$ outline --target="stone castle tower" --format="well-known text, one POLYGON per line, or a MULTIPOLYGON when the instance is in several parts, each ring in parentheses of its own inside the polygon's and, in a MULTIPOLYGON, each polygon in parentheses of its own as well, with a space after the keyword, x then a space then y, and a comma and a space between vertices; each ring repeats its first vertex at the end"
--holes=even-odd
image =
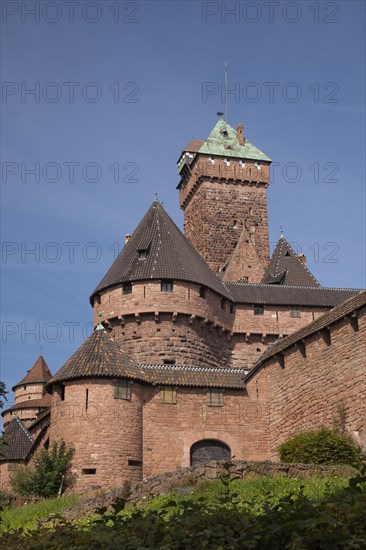
POLYGON ((94 315, 94 332, 52 377, 42 358, 15 388, 16 405, 3 413, 8 439, 13 442, 0 462, 1 484, 7 485, 12 467, 29 462, 36 448, 62 438, 75 449, 72 468, 78 491, 94 487, 120 486, 123 481, 133 481, 213 458, 256 460, 277 459, 277 445, 298 430, 333 425, 335 404, 342 398, 348 408, 347 430, 366 447, 365 406, 364 334, 366 330, 366 292, 322 287, 306 267, 306 258, 297 255, 282 234, 270 260, 269 256, 266 191, 269 180, 270 159, 245 139, 243 126, 239 124, 236 131, 220 119, 206 140, 193 140, 184 150, 178 162, 180 202, 184 212, 184 235, 156 199, 90 297, 94 315))
POLYGON ((220 119, 206 140, 192 140, 184 150, 178 162, 178 167, 181 178, 178 188, 180 193, 180 204, 184 212, 184 229, 186 237, 190 240, 207 264, 226 281, 240 281, 258 284, 262 279, 269 260, 269 250, 266 193, 266 189, 269 183, 269 168, 271 160, 245 138, 243 124, 238 124, 237 131, 220 119))

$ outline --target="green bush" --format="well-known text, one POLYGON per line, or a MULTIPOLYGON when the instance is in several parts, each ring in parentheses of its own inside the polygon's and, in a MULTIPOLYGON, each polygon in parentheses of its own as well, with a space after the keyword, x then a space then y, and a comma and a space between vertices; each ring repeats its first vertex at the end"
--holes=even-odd
POLYGON ((109 550, 182 550, 186 549, 203 550, 359 550, 366 548, 366 516, 365 467, 360 473, 349 481, 349 486, 316 502, 305 495, 302 486, 274 499, 270 492, 258 507, 253 506, 253 502, 242 498, 232 491, 230 481, 223 479, 224 490, 218 498, 209 501, 202 499, 180 501, 174 497, 165 499, 159 508, 154 509, 150 507, 126 509, 124 500, 116 501, 112 512, 100 508, 97 516, 86 522, 71 522, 58 516, 48 525, 43 524, 36 530, 28 532, 8 530, 0 534, 0 543, 2 550, 47 550, 51 549, 64 550, 78 549, 109 550))
POLYGON ((331 430, 324 428, 320 430, 301 433, 280 445, 279 449, 280 458, 282 462, 290 462, 320 464, 345 464, 352 465, 361 463, 361 453, 359 449, 347 439, 335 430, 331 430))
POLYGON ((13 490, 17 493, 23 496, 38 496, 47 498, 56 496, 62 487, 64 490, 70 483, 69 471, 71 459, 73 455, 72 449, 68 448, 65 442, 61 441, 60 443, 54 442, 49 450, 43 449, 34 457, 34 467, 22 467, 16 470, 10 479, 13 490))

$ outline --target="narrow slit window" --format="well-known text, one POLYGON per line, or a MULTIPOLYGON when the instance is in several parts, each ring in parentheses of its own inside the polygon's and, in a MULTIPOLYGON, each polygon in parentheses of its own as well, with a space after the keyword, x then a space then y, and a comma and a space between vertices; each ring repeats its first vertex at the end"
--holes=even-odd
POLYGON ((96 468, 83 468, 81 472, 83 476, 84 475, 95 475, 96 473, 96 468))
POLYGON ((201 298, 205 299, 206 297, 206 288, 204 286, 200 286, 199 290, 199 294, 200 298, 201 298))

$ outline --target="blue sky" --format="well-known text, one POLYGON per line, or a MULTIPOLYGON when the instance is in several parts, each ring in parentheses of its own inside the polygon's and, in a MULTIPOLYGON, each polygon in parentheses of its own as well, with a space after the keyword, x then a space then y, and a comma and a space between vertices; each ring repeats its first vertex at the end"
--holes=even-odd
POLYGON ((310 269, 324 287, 365 287, 365 3, 360 1, 316 2, 223 2, 114 1, 80 2, 2 1, 2 145, 1 149, 2 325, 1 377, 9 388, 23 377, 41 351, 53 373, 63 364, 91 331, 92 310, 87 299, 111 264, 126 232, 133 231, 157 193, 170 215, 181 228, 183 217, 179 208, 177 158, 191 138, 206 138, 216 122, 216 112, 225 110, 220 90, 224 77, 224 60, 228 60, 230 97, 229 122, 234 126, 243 121, 247 138, 275 161, 268 197, 270 239, 273 249, 282 225, 287 239, 307 256, 310 269))

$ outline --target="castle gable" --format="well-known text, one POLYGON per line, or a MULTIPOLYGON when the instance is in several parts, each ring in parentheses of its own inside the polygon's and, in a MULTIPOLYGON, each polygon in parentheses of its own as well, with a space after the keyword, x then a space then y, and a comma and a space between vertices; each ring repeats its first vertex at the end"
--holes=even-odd
POLYGON ((287 285, 307 287, 319 287, 321 286, 306 266, 306 261, 305 256, 298 256, 285 238, 282 235, 276 246, 269 264, 263 277, 262 283, 287 285))
POLYGON ((235 157, 244 159, 259 160, 271 162, 271 159, 246 139, 242 145, 238 140, 237 133, 228 123, 223 120, 218 120, 218 121, 208 137, 203 143, 198 152, 202 154, 223 156, 224 157, 235 157))
POLYGON ((30 433, 17 417, 14 417, 5 428, 4 433, 6 444, 2 445, 1 452, 1 461, 21 460, 25 460, 29 454, 34 444, 34 441, 30 433))

